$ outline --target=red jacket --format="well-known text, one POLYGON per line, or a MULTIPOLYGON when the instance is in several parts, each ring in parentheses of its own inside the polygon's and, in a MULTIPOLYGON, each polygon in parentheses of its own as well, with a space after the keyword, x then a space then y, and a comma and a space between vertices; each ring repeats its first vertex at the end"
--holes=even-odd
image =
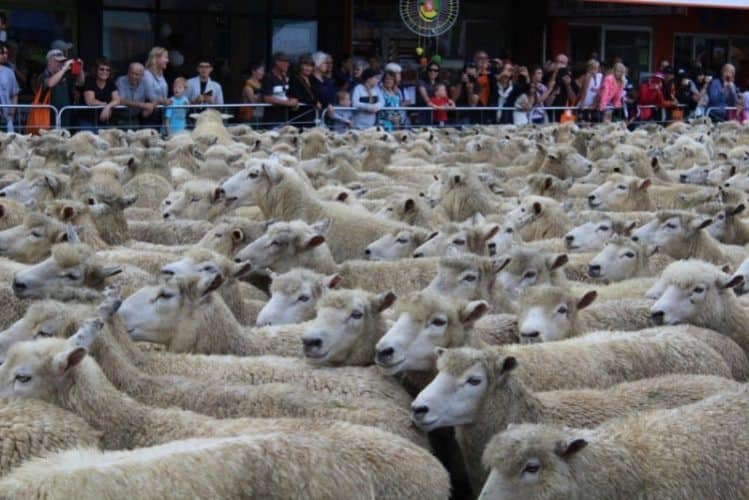
MULTIPOLYGON (((669 108, 673 107, 671 102, 665 100, 660 86, 658 86, 651 81, 642 83, 639 88, 639 92, 638 105, 643 106, 654 106, 657 108, 669 108)), ((653 116, 654 108, 640 108, 640 119, 647 120, 653 116)))

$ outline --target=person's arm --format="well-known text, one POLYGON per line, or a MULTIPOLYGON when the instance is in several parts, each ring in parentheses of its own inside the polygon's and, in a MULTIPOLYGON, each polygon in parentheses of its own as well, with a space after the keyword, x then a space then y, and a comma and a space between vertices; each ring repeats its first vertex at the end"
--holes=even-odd
POLYGON ((52 88, 56 86, 62 79, 72 64, 72 60, 67 60, 59 71, 53 74, 45 80, 44 85, 47 88, 52 88))
POLYGON ((221 85, 217 84, 216 84, 214 88, 214 97, 213 95, 214 100, 213 103, 219 105, 223 105, 224 103, 223 93, 221 85))
POLYGON ((719 106, 721 102, 723 89, 722 88, 722 83, 719 79, 715 78, 711 82, 708 88, 709 106, 719 106))
POLYGON ((417 91, 424 101, 428 105, 433 107, 431 103, 430 98, 427 91, 425 86, 420 83, 417 88, 417 91))
POLYGON ((601 85, 598 90, 600 98, 599 101, 599 111, 604 111, 608 105, 613 95, 615 88, 613 77, 609 78, 610 75, 603 79, 603 81, 601 85))
MULTIPOLYGON (((582 107, 588 92, 589 84, 592 76, 590 73, 586 73, 583 79, 580 92, 579 101, 582 107)), ((600 93, 600 86, 598 90, 600 93)), ((604 81, 605 83, 605 78, 604 81)))
POLYGON ((352 101, 352 107, 356 108, 357 111, 365 111, 369 112, 371 108, 371 104, 361 102, 361 98, 364 94, 363 89, 363 85, 357 85, 354 89, 351 99, 352 101))

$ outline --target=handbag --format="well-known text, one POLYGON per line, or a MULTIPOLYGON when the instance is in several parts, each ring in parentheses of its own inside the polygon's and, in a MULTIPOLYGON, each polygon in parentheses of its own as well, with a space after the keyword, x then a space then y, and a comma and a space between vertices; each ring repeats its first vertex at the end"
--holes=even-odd
MULTIPOLYGON (((572 110, 573 109, 565 109, 562 114, 560 118, 560 123, 564 124, 565 123, 573 123, 576 121, 576 117, 572 110)), ((570 104, 567 100, 566 106, 569 108, 570 104)))
MULTIPOLYGON (((26 133, 35 135, 39 135, 41 130, 49 130, 51 123, 50 112, 50 108, 33 108, 29 111, 26 123, 26 133)), ((51 97, 51 89, 47 89, 47 91, 43 93, 43 86, 40 85, 35 95, 32 105, 49 105, 51 97)))

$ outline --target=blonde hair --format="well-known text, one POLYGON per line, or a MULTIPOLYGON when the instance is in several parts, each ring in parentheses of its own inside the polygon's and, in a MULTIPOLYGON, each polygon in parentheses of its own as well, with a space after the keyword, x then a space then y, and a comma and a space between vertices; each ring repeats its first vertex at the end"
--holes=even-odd
POLYGON ((155 46, 150 51, 145 65, 147 69, 151 71, 152 73, 157 74, 156 65, 156 60, 162 56, 168 50, 163 47, 155 46))
POLYGON ((179 84, 186 88, 187 86, 187 80, 183 77, 179 77, 175 78, 172 85, 173 85, 173 87, 179 84))
POLYGON ((616 70, 621 69, 622 75, 622 82, 626 73, 627 69, 625 65, 620 62, 618 62, 614 64, 612 74, 616 75, 616 70))
POLYGON ((590 59, 586 64, 586 70, 589 71, 600 68, 600 64, 598 60, 594 59, 590 59))

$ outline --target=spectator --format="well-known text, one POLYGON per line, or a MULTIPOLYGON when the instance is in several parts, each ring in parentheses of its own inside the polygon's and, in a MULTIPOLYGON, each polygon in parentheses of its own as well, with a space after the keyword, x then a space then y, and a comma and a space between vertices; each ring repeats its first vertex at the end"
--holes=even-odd
POLYGON ((603 75, 600 71, 600 64, 597 60, 591 59, 586 63, 586 70, 580 86, 581 90, 579 101, 579 106, 581 109, 581 120, 588 122, 599 122, 601 118, 599 107, 599 90, 604 79, 603 75))
POLYGON ((352 71, 351 76, 348 82, 348 90, 351 91, 359 84, 363 83, 362 75, 364 70, 368 69, 368 63, 362 59, 354 59, 352 65, 352 71))
POLYGON ((0 12, 0 42, 5 43, 8 41, 7 34, 7 14, 4 12, 0 12))
POLYGON ((273 66, 269 72, 264 75, 262 89, 263 101, 273 106, 264 109, 263 118, 263 123, 268 127, 272 127, 285 122, 288 120, 288 111, 297 107, 299 103, 298 99, 288 96, 289 86, 289 79, 287 75, 289 64, 289 58, 284 52, 276 52, 272 57, 273 66))
POLYGON ((709 116, 714 121, 719 122, 729 120, 732 115, 724 108, 736 106, 738 99, 738 93, 734 82, 735 74, 735 67, 730 64, 726 64, 722 67, 720 77, 712 80, 708 88, 708 108, 717 108, 709 112, 709 116))
MULTIPOLYGON (((44 92, 51 88, 51 93, 50 104, 59 110, 65 106, 69 106, 73 104, 73 90, 76 85, 82 86, 85 81, 85 75, 83 71, 83 64, 81 60, 81 73, 76 76, 72 76, 69 71, 74 61, 66 58, 62 51, 58 49, 51 49, 46 55, 47 65, 40 77, 41 84, 44 92)), ((61 125, 67 129, 71 126, 71 113, 62 113, 61 118, 61 125)), ((52 124, 56 120, 52 118, 52 124)))
MULTIPOLYGON (((265 67, 264 62, 260 62, 252 63, 249 68, 250 72, 250 76, 245 82, 242 92, 242 104, 257 104, 262 102, 262 82, 265 75, 265 67)), ((241 107, 238 115, 241 120, 246 122, 251 120, 254 116, 259 118, 262 117, 263 108, 241 107)))
POLYGON ((640 120, 647 121, 659 120, 660 115, 660 110, 669 108, 676 105, 678 101, 667 101, 664 97, 662 89, 664 78, 664 73, 658 72, 650 77, 649 82, 644 82, 640 85, 638 101, 639 113, 640 120))
POLYGON ((210 78, 213 68, 211 62, 204 59, 199 61, 197 66, 198 76, 191 78, 187 81, 186 96, 191 104, 216 104, 220 105, 224 104, 223 94, 221 85, 210 78))
POLYGON ((8 41, 7 44, 8 55, 5 65, 14 71, 20 89, 25 89, 29 83, 28 78, 28 71, 24 60, 18 60, 18 44, 13 41, 8 41))
MULTIPOLYGON (((438 81, 440 70, 440 66, 432 61, 427 67, 427 71, 422 80, 419 80, 416 95, 416 107, 428 107, 431 99, 434 95, 434 88, 438 81)), ((420 123, 425 124, 430 123, 431 114, 425 110, 420 113, 420 123)))
MULTIPOLYGON (((473 65, 472 69, 476 69, 474 63, 468 63, 464 68, 458 81, 451 88, 451 99, 456 103, 456 107, 460 108, 475 107, 479 105, 479 99, 480 87, 478 84, 476 76, 469 71, 470 66, 473 65)), ((471 124, 480 123, 481 114, 480 111, 458 111, 458 123, 463 124, 471 124)))
MULTIPOLYGON (((334 109, 331 118, 333 122, 333 129, 337 132, 344 132, 350 129, 352 126, 353 111, 349 109, 334 109)), ((336 95, 337 99, 337 106, 345 108, 351 108, 351 97, 348 91, 344 89, 338 91, 336 95)))
MULTIPOLYGON (((146 100, 155 106, 159 105, 164 106, 170 104, 168 97, 168 84, 163 74, 169 63, 169 53, 165 48, 157 46, 151 49, 145 67, 142 83, 145 93, 146 100)), ((144 116, 143 123, 157 127, 161 127, 163 120, 163 112, 159 109, 155 109, 150 115, 144 116)))
POLYGON ((356 110, 353 117, 353 128, 362 129, 374 126, 377 112, 383 107, 384 99, 377 84, 378 82, 378 74, 373 70, 367 68, 361 74, 362 83, 355 87, 351 98, 353 106, 356 110))
POLYGON ((168 135, 173 135, 186 130, 186 124, 187 108, 181 107, 190 104, 188 97, 186 95, 187 81, 182 77, 177 77, 173 83, 173 96, 169 105, 164 112, 166 130, 168 135))
POLYGON ((529 82, 527 69, 523 72, 519 72, 516 82, 513 85, 513 103, 514 109, 512 114, 513 124, 521 126, 530 123, 530 113, 535 104, 536 94, 536 88, 529 82))
POLYGON ((58 50, 62 51, 65 57, 67 58, 71 57, 70 52, 73 46, 73 44, 69 42, 62 40, 58 39, 53 41, 50 46, 50 49, 54 50, 58 50))
POLYGON ((693 80, 689 78, 687 70, 684 68, 679 68, 676 73, 677 88, 676 91, 676 97, 684 112, 684 119, 689 118, 695 111, 701 97, 700 92, 693 80))
POLYGON ((448 116, 447 110, 455 108, 455 103, 448 97, 447 88, 444 83, 439 83, 434 86, 434 96, 431 98, 429 103, 431 107, 435 109, 433 112, 433 124, 437 125, 441 127, 447 124, 448 116))
POLYGON ((624 93, 626 68, 623 63, 617 62, 613 67, 612 71, 607 74, 602 83, 598 92, 599 97, 597 110, 605 122, 609 122, 614 118, 618 121, 624 119, 624 106, 623 99, 624 93), (613 111, 606 108, 613 107, 613 111))
POLYGON ((543 69, 539 66, 534 66, 531 71, 531 85, 535 91, 535 99, 531 116, 531 121, 534 123, 541 124, 546 122, 546 115, 542 108, 551 91, 543 82, 543 69))
POLYGON ((414 103, 409 101, 405 97, 403 90, 401 87, 402 83, 402 68, 399 64, 394 62, 391 62, 385 65, 385 73, 389 72, 393 74, 395 79, 394 83, 395 91, 399 94, 400 98, 400 106, 408 106, 414 103))
MULTIPOLYGON (((9 52, 8 45, 4 41, 0 41, 0 106, 14 105, 18 104, 19 87, 13 70, 5 66, 9 52)), ((5 130, 9 132, 14 132, 13 121, 16 109, 12 108, 4 108, 0 109, 0 130, 5 130)))
POLYGON ((381 91, 384 101, 384 108, 378 114, 377 123, 387 130, 390 131, 400 128, 405 124, 405 113, 401 110, 390 110, 387 108, 397 108, 402 106, 401 101, 402 97, 396 85, 396 76, 394 72, 386 71, 383 77, 381 87, 381 91))
POLYGON ((103 106, 103 109, 98 109, 89 114, 82 115, 80 121, 83 126, 97 131, 97 123, 109 123, 113 113, 114 108, 119 105, 119 96, 117 88, 111 79, 111 64, 106 58, 99 58, 95 63, 94 74, 86 78, 84 86, 83 96, 86 106, 103 106))
POLYGON ((314 65, 313 59, 309 55, 305 55, 300 58, 296 73, 290 79, 288 97, 296 98, 303 107, 295 108, 290 115, 295 125, 302 126, 309 126, 315 124, 316 111, 321 109, 321 99, 315 91, 312 84, 314 65))
POLYGON ((496 105, 498 109, 497 114, 497 122, 501 124, 509 124, 513 122, 512 111, 513 110, 501 108, 511 108, 509 99, 514 89, 512 78, 511 70, 507 67, 500 72, 495 74, 495 78, 497 81, 496 90, 497 88, 496 101, 496 105))
POLYGON ((476 76, 479 89, 479 106, 486 107, 490 105, 491 94, 492 86, 490 80, 491 74, 488 54, 484 51, 480 50, 475 52, 473 60, 476 71, 476 76))
POLYGON ((137 62, 134 62, 129 65, 127 74, 118 77, 115 83, 120 99, 120 104, 129 107, 123 114, 126 120, 125 124, 131 126, 140 124, 140 116, 147 118, 154 112, 155 104, 146 101, 145 89, 142 82, 145 69, 143 65, 137 62))
POLYGON ((310 79, 313 89, 323 108, 327 108, 335 103, 336 95, 336 88, 335 83, 329 75, 332 73, 332 67, 333 61, 331 56, 324 52, 318 51, 313 54, 312 58, 314 65, 312 76, 310 79))
POLYGON ((700 117, 705 115, 709 99, 708 90, 712 77, 707 75, 701 66, 694 69, 694 81, 696 86, 699 90, 699 98, 697 106, 694 113, 694 117, 700 117))
MULTIPOLYGON (((547 79, 547 86, 551 88, 550 94, 546 104, 553 107, 567 107, 576 105, 580 88, 574 80, 568 66, 568 57, 564 54, 558 54, 554 62, 551 66, 551 71, 547 79)), ((553 121, 558 122, 564 110, 554 110, 549 114, 553 121)))

